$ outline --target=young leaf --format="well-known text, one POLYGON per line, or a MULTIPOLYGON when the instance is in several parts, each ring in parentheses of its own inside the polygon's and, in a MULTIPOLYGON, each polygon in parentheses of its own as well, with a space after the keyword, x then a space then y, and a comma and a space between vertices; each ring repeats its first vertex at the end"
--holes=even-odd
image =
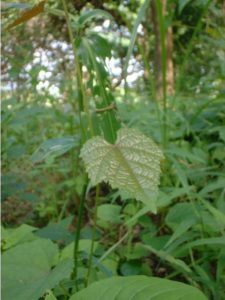
POLYGON ((105 300, 124 300, 126 299, 139 300, 164 299, 169 300, 179 300, 177 299, 187 300, 192 299, 205 300, 207 299, 202 292, 195 288, 191 286, 180 282, 172 281, 166 279, 150 277, 138 275, 137 276, 121 277, 113 277, 106 279, 101 280, 92 284, 83 290, 77 293, 70 298, 70 300, 82 300, 86 299, 105 300))
POLYGON ((110 14, 106 11, 99 9, 95 9, 88 11, 84 13, 80 16, 78 20, 78 24, 82 27, 88 22, 92 20, 94 18, 102 18, 106 19, 113 20, 113 18, 111 14, 110 14))
POLYGON ((158 189, 160 170, 160 161, 163 157, 162 153, 158 146, 149 138, 135 130, 123 128, 118 131, 116 144, 110 144, 101 137, 95 137, 85 143, 81 151, 81 157, 84 161, 89 176, 93 185, 95 185, 103 181, 108 182, 114 188, 118 188, 128 192, 135 198, 151 206, 151 211, 156 212, 156 205, 154 201, 151 202, 150 199, 155 199, 158 189))

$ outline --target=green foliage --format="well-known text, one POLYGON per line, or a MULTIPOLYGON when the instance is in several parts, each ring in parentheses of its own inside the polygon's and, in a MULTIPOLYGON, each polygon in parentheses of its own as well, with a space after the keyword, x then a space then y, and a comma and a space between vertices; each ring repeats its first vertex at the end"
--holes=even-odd
POLYGON ((33 227, 26 224, 22 224, 22 225, 15 229, 7 229, 3 228, 2 233, 2 249, 5 250, 6 250, 18 244, 25 242, 31 241, 36 238, 35 237, 32 233, 37 229, 33 227))
POLYGON ((54 268, 53 267, 57 261, 58 247, 48 240, 37 239, 38 240, 20 245, 7 251, 2 258, 2 265, 4 270, 4 274, 2 283, 4 300, 16 298, 20 300, 25 299, 37 300, 44 294, 47 289, 51 289, 63 279, 68 277, 72 269, 72 260, 65 260, 60 263, 54 268))
POLYGON ((194 286, 199 288, 210 299, 223 300, 225 276, 225 204, 224 200, 225 168, 224 43, 224 18, 222 1, 167 1, 167 11, 165 16, 160 1, 157 1, 158 33, 154 31, 154 13, 150 1, 104 1, 58 1, 48 0, 43 14, 43 2, 32 1, 28 4, 1 2, 3 30, 9 26, 14 29, 2 31, 2 207, 3 295, 5 299, 33 300, 42 298, 46 300, 91 299, 95 293, 100 297, 99 290, 106 289, 107 295, 101 296, 108 299, 116 293, 118 299, 146 299, 152 290, 156 299, 206 299, 194 286), (164 104, 155 100, 157 87, 156 68, 163 62, 163 89, 167 89, 166 70, 167 43, 166 36, 169 25, 173 30, 174 94, 165 96, 164 104), (159 185, 161 151, 149 137, 164 147, 164 162, 159 185), (153 54, 159 41, 161 49, 157 64, 153 54), (181 281, 190 285, 166 280, 165 278, 181 281), (91 180, 86 177, 85 165, 91 180), (182 290, 188 293, 182 298, 182 290))
POLYGON ((52 290, 48 291, 45 297, 45 300, 57 300, 54 295, 51 291, 52 290))
POLYGON ((99 205, 97 211, 97 216, 99 219, 99 220, 98 224, 101 225, 103 221, 106 227, 110 226, 110 224, 117 224, 121 222, 121 218, 120 214, 121 208, 119 205, 109 204, 101 204, 103 205, 99 205))
POLYGON ((64 154, 78 145, 79 141, 78 138, 74 137, 59 137, 61 138, 56 138, 50 139, 44 142, 34 153, 31 158, 34 163, 38 163, 50 158, 54 158, 60 156, 64 154))
POLYGON ((110 14, 103 10, 99 9, 95 9, 86 12, 81 15, 78 20, 78 23, 80 27, 84 27, 88 21, 89 22, 93 20, 91 19, 98 18, 103 18, 112 20, 112 16, 110 14))
POLYGON ((107 299, 111 300, 118 299, 116 300, 132 299, 136 300, 159 299, 163 300, 164 299, 173 300, 184 299, 193 299, 206 300, 207 298, 197 289, 179 282, 170 281, 165 279, 141 276, 131 276, 126 278, 120 277, 115 277, 108 279, 103 280, 93 284, 87 288, 81 291, 70 298, 70 300, 80 300, 89 299, 93 298, 97 300, 102 300, 107 299))
POLYGON ((155 200, 158 189, 160 170, 160 161, 163 157, 161 150, 158 147, 151 139, 146 137, 142 134, 132 129, 120 129, 117 134, 117 140, 115 145, 109 144, 100 137, 96 137, 88 141, 83 147, 81 151, 81 156, 85 163, 92 184, 95 185, 103 181, 109 182, 112 187, 127 191, 135 198, 143 202, 143 203, 151 205, 151 210, 156 213, 156 207, 155 200))

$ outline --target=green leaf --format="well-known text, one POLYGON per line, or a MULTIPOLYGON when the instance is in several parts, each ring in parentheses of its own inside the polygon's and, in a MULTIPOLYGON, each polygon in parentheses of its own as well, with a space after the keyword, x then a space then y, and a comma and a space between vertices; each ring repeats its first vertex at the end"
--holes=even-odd
POLYGON ((57 300, 55 296, 54 295, 51 290, 49 290, 46 295, 44 300, 57 300))
POLYGON ((3 254, 2 259, 3 275, 2 286, 3 298, 6 300, 18 299, 16 300, 37 300, 48 290, 55 286, 63 279, 69 277, 72 270, 72 260, 65 260, 60 263, 53 269, 54 259, 58 254, 58 247, 50 241, 40 239, 29 243, 25 243, 9 250, 3 254))
POLYGON ((90 32, 92 33, 88 34, 88 38, 92 44, 98 56, 103 58, 107 57, 111 57, 111 54, 112 48, 108 41, 108 40, 98 33, 94 32, 90 32))
POLYGON ((177 227, 174 232, 173 234, 165 246, 165 248, 169 246, 172 243, 178 238, 184 234, 184 233, 188 231, 188 229, 192 227, 196 222, 196 220, 194 219, 189 219, 182 221, 177 227))
POLYGON ((84 13, 80 16, 78 20, 78 24, 82 27, 88 22, 92 20, 94 18, 101 18, 113 20, 113 18, 111 14, 110 14, 106 11, 99 9, 94 9, 89 11, 88 11, 84 13))
POLYGON ((127 276, 137 275, 140 274, 141 268, 142 265, 140 260, 130 260, 132 261, 127 261, 123 263, 122 264, 120 268, 120 271, 122 275, 127 276))
POLYGON ((121 221, 120 216, 121 206, 117 205, 109 204, 103 204, 98 207, 97 214, 98 218, 104 221, 109 222, 113 224, 119 223, 121 221))
POLYGON ((131 58, 131 54, 132 54, 135 43, 136 38, 137 34, 138 26, 140 25, 144 18, 146 14, 146 12, 150 2, 150 0, 145 0, 140 9, 138 13, 137 18, 134 25, 133 30, 131 34, 130 42, 126 57, 124 67, 123 73, 124 71, 124 78, 126 82, 127 73, 127 70, 130 58, 131 58))
POLYGON ((184 8, 190 1, 191 0, 179 0, 178 6, 179 14, 181 13, 184 8))
POLYGON ((212 206, 209 202, 207 202, 204 200, 200 198, 201 201, 205 206, 208 210, 214 217, 221 226, 223 230, 225 227, 225 214, 216 208, 212 206))
MULTIPOLYGON (((63 260, 69 258, 73 259, 74 247, 74 242, 72 242, 63 249, 60 255, 60 260, 63 260)), ((92 240, 90 239, 80 239, 79 242, 79 246, 78 251, 80 252, 84 252, 88 254, 90 253, 92 245, 92 240)), ((94 242, 94 247, 93 251, 97 250, 98 244, 97 242, 94 242)))
POLYGON ((49 239, 56 242, 59 242, 67 244, 73 240, 75 238, 69 229, 69 225, 71 224, 73 218, 74 217, 70 216, 65 219, 64 219, 57 223, 51 222, 46 226, 36 231, 35 234, 36 235, 42 238, 49 239))
MULTIPOLYGON (((217 237, 201 239, 197 240, 187 243, 183 246, 176 250, 175 254, 178 255, 184 251, 191 248, 202 246, 209 246, 213 247, 218 248, 222 247, 223 249, 225 246, 225 236, 220 236, 222 237, 217 237)), ((205 251, 205 248, 204 249, 205 251)))
POLYGON ((3 249, 6 250, 20 243, 22 243, 30 241, 36 238, 35 237, 35 236, 31 233, 37 229, 33 227, 26 224, 22 224, 22 225, 15 229, 4 229, 3 240, 3 249))
POLYGON ((224 189, 225 185, 225 178, 221 178, 223 177, 219 178, 218 180, 214 181, 203 188, 199 193, 200 196, 207 196, 207 194, 213 192, 215 190, 220 189, 224 189))
POLYGON ((140 276, 118 277, 114 277, 107 279, 101 280, 92 284, 88 287, 72 296, 69 300, 84 300, 88 299, 103 300, 107 299, 108 300, 149 300, 153 299, 168 300, 191 300, 189 299, 208 300, 198 289, 188 285, 178 282, 165 279, 144 276, 140 276))
POLYGON ((167 261, 169 263, 174 267, 179 269, 180 270, 185 273, 190 273, 192 272, 188 265, 183 261, 179 259, 178 259, 173 256, 169 254, 165 251, 161 250, 157 250, 150 245, 142 245, 142 247, 148 250, 153 253, 157 256, 163 260, 167 261))
MULTIPOLYGON (((87 53, 88 58, 93 68, 96 73, 96 79, 98 84, 99 90, 99 94, 101 101, 96 101, 96 106, 98 109, 105 108, 113 104, 113 98, 109 92, 108 87, 106 83, 106 79, 107 77, 104 71, 104 66, 101 60, 97 60, 98 54, 93 46, 87 38, 82 38, 82 43, 83 51, 87 53)), ((109 142, 114 142, 116 138, 115 134, 118 129, 120 125, 115 115, 115 110, 113 109, 100 114, 102 119, 100 122, 102 130, 103 130, 104 136, 109 142)))
POLYGON ((39 163, 49 158, 54 158, 60 156, 64 154, 73 148, 78 145, 79 138, 75 137, 61 137, 59 138, 53 138, 46 141, 42 143, 39 147, 33 154, 31 158, 34 163, 39 163))
POLYGON ((95 137, 86 142, 81 151, 81 156, 84 162, 92 184, 95 185, 103 181, 111 183, 112 188, 117 188, 129 192, 132 196, 148 205, 151 205, 151 211, 156 212, 155 196, 158 192, 158 188, 160 172, 160 161, 163 157, 162 153, 158 146, 149 138, 135 130, 126 128, 118 130, 116 144, 110 144, 101 137, 95 137))
POLYGON ((189 222, 194 224, 198 219, 198 213, 197 209, 194 209, 194 206, 190 203, 178 203, 171 207, 167 215, 165 220, 166 224, 170 227, 175 231, 176 231, 179 225, 183 223, 188 224, 189 224, 189 222))

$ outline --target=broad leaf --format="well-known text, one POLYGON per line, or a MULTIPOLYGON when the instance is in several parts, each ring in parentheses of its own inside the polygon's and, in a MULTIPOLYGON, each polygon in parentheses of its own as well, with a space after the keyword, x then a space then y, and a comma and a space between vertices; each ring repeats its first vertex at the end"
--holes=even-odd
POLYGON ((54 138, 47 140, 40 145, 38 149, 34 152, 31 158, 34 163, 39 163, 49 158, 54 158, 60 156, 64 154, 76 146, 77 146, 79 141, 77 137, 71 137, 73 136, 69 137, 64 137, 54 138))
POLYGON ((84 300, 88 299, 103 300, 107 299, 108 300, 152 300, 191 300, 189 299, 208 300, 198 289, 188 285, 178 282, 172 281, 165 279, 143 276, 130 276, 128 277, 114 277, 107 279, 102 280, 92 284, 88 287, 72 296, 69 300, 84 300))
POLYGON ((37 229, 33 227, 26 224, 23 224, 17 228, 13 229, 4 229, 3 237, 2 242, 2 247, 5 251, 6 250, 18 244, 30 241, 35 239, 35 236, 31 233, 37 229))
POLYGON ((102 221, 104 221, 110 224, 116 224, 120 222, 121 220, 121 214, 120 216, 121 207, 120 205, 110 204, 103 204, 99 206, 98 205, 97 213, 97 217, 102 221))
POLYGON ((158 146, 149 138, 133 129, 127 129, 125 128, 118 131, 116 144, 110 144, 101 137, 95 137, 85 143, 81 151, 81 156, 84 162, 92 184, 95 185, 103 181, 111 183, 112 188, 117 188, 129 192, 132 197, 143 202, 148 205, 151 205, 151 210, 156 213, 156 202, 150 199, 155 199, 158 189, 160 170, 160 161, 163 157, 162 153, 158 146))
POLYGON ((3 276, 2 285, 3 298, 6 300, 18 299, 16 300, 37 300, 48 290, 52 288, 56 285, 63 279, 69 277, 72 270, 72 260, 65 260, 61 262, 52 270, 54 259, 58 254, 58 247, 50 241, 40 239, 33 242, 23 244, 13 248, 4 253, 2 259, 3 276))

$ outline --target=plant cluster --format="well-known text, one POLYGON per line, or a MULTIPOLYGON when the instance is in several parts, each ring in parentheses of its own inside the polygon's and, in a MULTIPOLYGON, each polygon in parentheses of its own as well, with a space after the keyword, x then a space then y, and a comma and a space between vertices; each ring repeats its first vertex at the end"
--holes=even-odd
POLYGON ((161 80, 153 74, 148 62, 147 47, 139 31, 140 25, 147 30, 146 38, 151 39, 149 32, 152 28, 146 25, 147 11, 151 5, 151 1, 145 0, 134 14, 135 1, 117 7, 113 0, 105 5, 90 3, 78 13, 74 9, 79 9, 79 0, 74 7, 70 1, 37 2, 33 5, 4 2, 3 9, 10 12, 6 21, 6 28, 16 34, 17 28, 24 28, 43 12, 59 25, 64 23, 67 41, 64 52, 59 40, 57 46, 63 54, 53 65, 54 56, 43 66, 28 54, 31 45, 24 43, 16 51, 11 43, 3 50, 26 54, 21 61, 10 56, 4 61, 9 68, 3 93, 2 110, 2 187, 2 252, 3 278, 2 282, 4 299, 32 300, 133 299, 139 300, 152 299, 207 299, 223 300, 225 279, 225 162, 225 113, 223 84, 225 76, 223 42, 221 38, 222 21, 218 6, 209 2, 193 4, 188 1, 177 1, 175 12, 164 15, 163 1, 155 1, 155 7, 159 22, 159 45, 161 53, 161 80), (174 94, 168 94, 166 39, 166 29, 173 20, 176 29, 174 61, 179 65, 174 94), (146 78, 139 77, 133 85, 129 80, 129 69, 131 60, 148 73, 146 78), (118 55, 122 67, 121 78, 116 77, 116 85, 112 84, 112 75, 107 65, 112 57, 115 63, 118 55), (51 89, 40 89, 40 73, 45 70, 45 80, 55 76, 58 85, 51 89), (115 38, 113 30, 125 24, 131 32, 128 39, 126 30, 122 29, 123 38, 115 38), (218 61, 213 60, 208 46, 217 48, 218 61), (17 8, 26 9, 19 18, 13 18, 17 8), (198 10, 189 20, 184 12, 193 11, 197 6, 198 10), (210 65, 199 64, 207 53, 210 65), (105 20, 110 20, 112 27, 103 25, 105 20), (181 44, 184 40, 187 45, 184 50, 181 44), (193 65, 187 65, 193 55, 193 65), (216 30, 215 19, 219 25, 216 30))

